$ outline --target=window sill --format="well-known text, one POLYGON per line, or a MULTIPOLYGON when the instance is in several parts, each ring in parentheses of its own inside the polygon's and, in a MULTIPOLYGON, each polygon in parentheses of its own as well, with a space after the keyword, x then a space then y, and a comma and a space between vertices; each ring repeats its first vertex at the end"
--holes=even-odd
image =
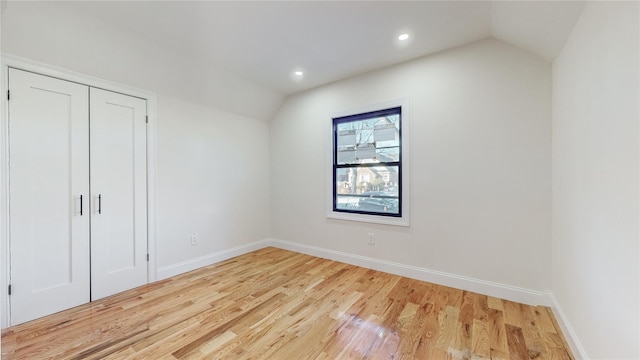
POLYGON ((392 217, 372 215, 337 212, 331 210, 327 214, 327 218, 332 219, 361 222, 388 225, 409 227, 410 226, 408 217, 405 216, 401 217, 392 217))

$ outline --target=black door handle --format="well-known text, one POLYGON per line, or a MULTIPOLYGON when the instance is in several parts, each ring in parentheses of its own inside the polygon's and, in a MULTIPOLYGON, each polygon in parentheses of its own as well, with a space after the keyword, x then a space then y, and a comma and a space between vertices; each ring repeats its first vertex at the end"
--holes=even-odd
POLYGON ((99 194, 98 197, 98 213, 101 214, 101 194, 99 194))

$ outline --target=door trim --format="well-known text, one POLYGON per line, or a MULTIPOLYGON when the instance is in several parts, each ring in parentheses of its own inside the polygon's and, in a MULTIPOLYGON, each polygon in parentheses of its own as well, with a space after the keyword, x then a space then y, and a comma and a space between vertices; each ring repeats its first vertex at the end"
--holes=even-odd
POLYGON ((157 94, 149 91, 105 80, 11 55, 2 53, 0 79, 3 101, 0 101, 0 212, 0 263, 4 265, 0 266, 0 328, 4 329, 10 325, 10 306, 8 291, 10 272, 9 228, 9 206, 7 201, 9 192, 8 175, 9 168, 8 159, 8 101, 7 96, 9 68, 15 68, 40 74, 97 88, 141 98, 147 100, 147 110, 148 122, 146 131, 147 137, 147 237, 149 257, 148 266, 148 283, 157 281, 156 215, 157 177, 157 94))

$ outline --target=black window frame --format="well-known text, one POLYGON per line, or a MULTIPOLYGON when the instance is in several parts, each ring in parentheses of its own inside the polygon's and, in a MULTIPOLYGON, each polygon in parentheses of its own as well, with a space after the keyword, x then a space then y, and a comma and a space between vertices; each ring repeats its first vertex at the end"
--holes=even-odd
MULTIPOLYGON (((332 180, 332 208, 334 212, 369 215, 399 218, 403 218, 403 181, 402 177, 403 171, 402 167, 403 149, 402 137, 403 125, 402 106, 394 106, 394 107, 362 113, 332 118, 332 135, 333 143, 332 147, 333 153, 332 180), (382 117, 390 115, 398 115, 399 119, 398 140, 398 161, 386 161, 374 163, 356 164, 338 164, 338 125, 340 124, 382 117), (398 201, 398 213, 367 211, 352 209, 344 209, 338 208, 337 177, 338 169, 345 168, 356 168, 379 167, 382 166, 397 166, 398 170, 398 182, 397 187, 398 193, 397 197, 398 201)), ((349 196, 365 198, 370 196, 359 194, 352 194, 349 196)), ((385 198, 385 196, 376 196, 376 198, 385 198)), ((396 197, 388 197, 394 199, 396 197)))

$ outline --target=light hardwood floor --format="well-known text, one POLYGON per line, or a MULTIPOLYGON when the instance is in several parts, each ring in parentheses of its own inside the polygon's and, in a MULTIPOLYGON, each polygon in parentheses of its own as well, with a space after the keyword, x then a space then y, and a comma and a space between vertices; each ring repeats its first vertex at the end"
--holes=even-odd
POLYGON ((210 266, 8 329, 2 332, 2 359, 369 359, 573 359, 549 308, 530 306, 274 248, 266 248, 210 266))

